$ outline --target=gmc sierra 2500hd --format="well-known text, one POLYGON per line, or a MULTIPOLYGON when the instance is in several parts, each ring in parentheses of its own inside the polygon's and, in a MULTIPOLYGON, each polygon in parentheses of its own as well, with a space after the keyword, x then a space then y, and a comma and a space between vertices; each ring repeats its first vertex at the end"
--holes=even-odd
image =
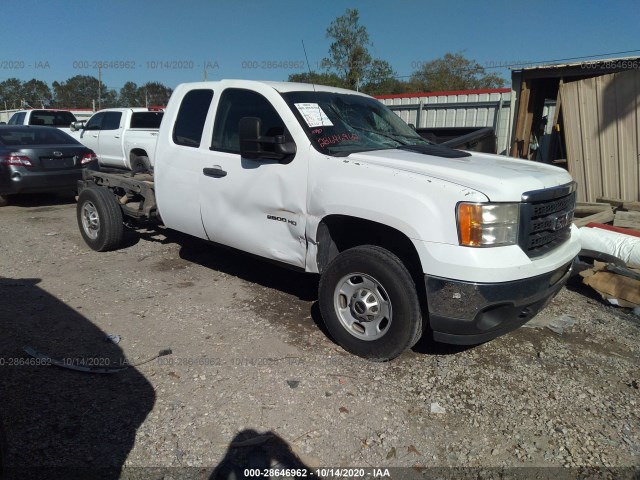
POLYGON ((484 342, 524 324, 549 302, 566 281, 580 247, 572 221, 575 204, 575 184, 565 169, 494 155, 459 151, 428 143, 377 100, 353 91, 314 85, 234 80, 179 85, 171 97, 157 138, 154 175, 87 170, 79 186, 77 217, 81 233, 89 247, 99 251, 117 248, 121 242, 123 217, 155 219, 170 228, 320 275, 319 304, 324 323, 335 341, 352 353, 377 361, 392 359, 415 344, 425 332, 442 343, 473 344, 484 342))

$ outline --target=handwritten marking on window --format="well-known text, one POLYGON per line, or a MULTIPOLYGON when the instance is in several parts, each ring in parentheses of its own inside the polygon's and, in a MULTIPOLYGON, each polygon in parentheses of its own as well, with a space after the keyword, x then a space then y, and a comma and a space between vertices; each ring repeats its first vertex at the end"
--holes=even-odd
POLYGON ((343 142, 354 141, 358 141, 359 139, 358 135, 347 133, 340 134, 336 134, 325 137, 318 138, 317 141, 320 147, 323 148, 329 145, 333 145, 338 144, 343 142))

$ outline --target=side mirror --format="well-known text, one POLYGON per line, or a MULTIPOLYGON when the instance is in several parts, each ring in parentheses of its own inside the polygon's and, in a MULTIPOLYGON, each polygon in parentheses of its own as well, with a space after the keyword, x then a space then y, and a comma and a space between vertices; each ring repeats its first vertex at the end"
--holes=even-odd
POLYGON ((84 129, 85 125, 85 122, 83 121, 75 121, 77 122, 72 122, 70 125, 70 130, 72 131, 76 131, 84 129))
POLYGON ((284 135, 264 136, 260 136, 261 126, 261 119, 256 117, 243 117, 239 123, 239 130, 240 152, 241 156, 248 159, 271 159, 281 161, 287 160, 297 152, 296 144, 292 141, 287 142, 284 135))

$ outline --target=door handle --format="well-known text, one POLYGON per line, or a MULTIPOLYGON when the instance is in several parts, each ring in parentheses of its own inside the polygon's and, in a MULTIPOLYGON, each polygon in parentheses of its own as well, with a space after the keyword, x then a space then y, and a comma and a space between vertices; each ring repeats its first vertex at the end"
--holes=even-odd
POLYGON ((115 138, 120 138, 120 135, 115 135, 115 138))
POLYGON ((221 178, 226 176, 227 174, 228 173, 219 166, 215 166, 211 168, 204 168, 202 173, 206 176, 217 178, 221 178))
POLYGON ((95 138, 99 137, 98 136, 98 134, 93 134, 92 136, 95 138))

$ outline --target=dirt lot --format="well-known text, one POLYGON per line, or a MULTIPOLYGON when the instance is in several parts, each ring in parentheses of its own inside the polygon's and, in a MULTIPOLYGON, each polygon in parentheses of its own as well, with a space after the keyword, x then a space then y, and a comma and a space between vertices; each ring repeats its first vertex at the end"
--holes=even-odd
POLYGON ((73 197, 43 196, 18 198, 12 206, 0 209, 0 369, 3 388, 0 394, 6 467, 68 467, 88 467, 98 477, 96 467, 114 467, 103 476, 116 477, 121 467, 200 467, 189 470, 174 469, 171 477, 146 469, 125 468, 125 475, 176 479, 179 472, 206 479, 215 469, 221 477, 248 466, 257 468, 264 465, 326 467, 415 467, 395 472, 422 472, 418 467, 608 467, 614 477, 634 478, 633 471, 615 468, 640 466, 640 317, 604 304, 580 286, 569 287, 534 321, 538 328, 526 328, 472 349, 449 347, 424 341, 391 363, 373 364, 347 354, 326 336, 315 301, 318 278, 294 273, 229 250, 212 247, 196 239, 158 229, 127 233, 127 246, 116 252, 96 253, 85 246, 77 230, 73 197), (115 374, 89 374, 38 364, 23 352, 25 345, 70 364, 118 367, 147 360, 168 347, 174 353, 115 374), (576 324, 559 336, 544 325, 563 315, 574 317, 576 324), (107 333, 122 336, 119 345, 103 340, 107 333))

